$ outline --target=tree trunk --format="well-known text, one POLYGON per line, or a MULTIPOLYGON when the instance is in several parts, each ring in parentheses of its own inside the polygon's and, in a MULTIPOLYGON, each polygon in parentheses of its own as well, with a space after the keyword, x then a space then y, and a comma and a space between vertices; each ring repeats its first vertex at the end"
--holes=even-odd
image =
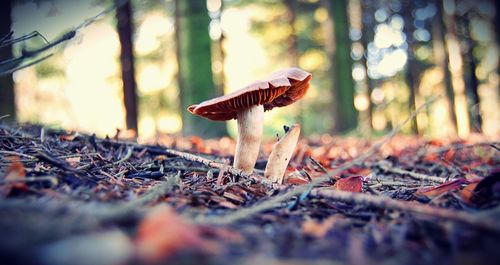
POLYGON ((287 55, 290 59, 292 66, 298 66, 298 42, 297 33, 295 28, 295 24, 298 6, 297 0, 284 0, 285 5, 287 10, 287 20, 292 30, 290 36, 288 40, 288 53, 287 55))
POLYGON ((117 26, 121 47, 121 51, 120 58, 122 75, 124 102, 126 113, 126 123, 127 129, 133 129, 138 135, 138 122, 137 99, 135 74, 132 35, 133 37, 133 32, 132 9, 130 1, 126 1, 122 6, 117 8, 116 14, 117 22, 117 26))
POLYGON ((357 125, 357 112, 354 106, 354 83, 352 77, 352 61, 350 56, 351 50, 351 42, 349 36, 349 28, 347 10, 347 0, 331 0, 329 3, 329 10, 332 17, 335 40, 335 50, 331 57, 331 76, 333 79, 333 87, 334 115, 335 118, 334 123, 333 132, 340 133, 355 129, 357 125))
POLYGON ((457 24, 461 27, 460 33, 462 47, 461 51, 464 62, 464 73, 465 89, 467 100, 467 108, 469 116, 469 124, 472 132, 482 133, 482 118, 480 112, 480 101, 478 93, 478 89, 479 81, 476 74, 477 61, 473 54, 473 50, 475 43, 470 34, 470 19, 466 16, 457 16, 457 24))
POLYGON ((368 72, 368 65, 367 61, 368 51, 368 45, 373 39, 374 35, 373 31, 374 23, 374 18, 373 16, 375 8, 373 7, 374 3, 370 1, 365 1, 361 0, 362 32, 361 42, 364 48, 364 54, 361 60, 366 72, 366 77, 367 93, 369 101, 368 102, 368 118, 369 128, 373 130, 373 123, 372 125, 373 117, 373 104, 371 99, 371 95, 373 90, 375 86, 375 80, 369 77, 368 72))
MULTIPOLYGON (((416 59, 414 54, 415 44, 413 37, 414 27, 412 12, 413 8, 412 1, 408 1, 406 7, 404 7, 403 15, 405 23, 404 24, 404 30, 406 37, 406 41, 408 45, 407 52, 407 61, 405 75, 409 91, 408 105, 410 113, 414 112, 416 108, 416 96, 418 88, 418 67, 416 63, 416 59)), ((411 121, 411 129, 414 134, 419 134, 417 119, 415 116, 411 121)))
POLYGON ((449 109, 448 110, 450 120, 453 127, 454 132, 457 133, 458 124, 456 112, 455 107, 455 95, 454 90, 452 84, 452 80, 451 73, 449 67, 449 54, 447 49, 445 33, 446 29, 444 21, 443 3, 438 0, 435 3, 437 7, 437 13, 433 21, 432 27, 434 55, 436 60, 436 65, 440 67, 444 74, 444 81, 446 97, 448 104, 449 109))
MULTIPOLYGON (((0 121, 14 122, 16 119, 15 96, 13 79, 11 74, 0 76, 0 117, 4 115, 10 115, 0 121)), ((0 5, 0 39, 10 33, 12 26, 11 12, 12 8, 13 1, 9 0, 3 0, 0 5)), ((0 48, 0 61, 12 58, 12 46, 0 48)))
POLYGON ((216 96, 216 89, 214 85, 211 64, 211 40, 208 33, 208 26, 210 21, 206 5, 206 1, 190 1, 176 0, 176 22, 177 54, 179 67, 178 80, 180 90, 181 108, 184 135, 200 135, 206 137, 218 137, 226 135, 225 123, 212 121, 190 114, 186 110, 190 105, 197 104, 204 100, 212 98, 216 96))

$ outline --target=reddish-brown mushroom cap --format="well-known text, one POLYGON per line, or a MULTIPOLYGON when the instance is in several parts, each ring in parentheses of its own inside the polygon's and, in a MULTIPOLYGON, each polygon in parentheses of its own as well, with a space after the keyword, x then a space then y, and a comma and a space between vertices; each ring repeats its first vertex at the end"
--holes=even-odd
POLYGON ((298 68, 288 68, 276 72, 272 74, 264 80, 255 82, 243 88, 226 95, 205 101, 197 105, 193 105, 188 108, 189 112, 209 119, 222 121, 236 118, 238 111, 248 108, 255 105, 264 105, 265 111, 270 110, 275 107, 281 107, 286 106, 302 98, 307 92, 312 75, 309 73, 298 68))

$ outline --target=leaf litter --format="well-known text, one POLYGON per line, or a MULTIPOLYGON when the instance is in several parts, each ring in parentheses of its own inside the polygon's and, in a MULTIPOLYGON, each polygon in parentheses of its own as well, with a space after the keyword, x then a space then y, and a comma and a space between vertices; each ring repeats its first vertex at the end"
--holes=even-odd
POLYGON ((466 140, 428 140, 412 137, 396 136, 357 163, 349 164, 362 154, 369 153, 374 143, 365 140, 324 136, 300 140, 286 174, 284 185, 269 183, 261 177, 272 142, 265 144, 254 175, 239 174, 231 166, 234 142, 227 138, 205 141, 199 138, 162 136, 153 144, 141 144, 117 137, 100 139, 92 135, 45 129, 41 138, 39 126, 5 127, 0 128, 0 233, 0 263, 5 264, 135 264, 183 263, 188 264, 245 264, 257 261, 280 264, 367 263, 381 264, 388 263, 418 264, 422 262, 492 264, 500 262, 500 225, 496 221, 500 216, 500 158, 497 143, 481 138, 466 140))

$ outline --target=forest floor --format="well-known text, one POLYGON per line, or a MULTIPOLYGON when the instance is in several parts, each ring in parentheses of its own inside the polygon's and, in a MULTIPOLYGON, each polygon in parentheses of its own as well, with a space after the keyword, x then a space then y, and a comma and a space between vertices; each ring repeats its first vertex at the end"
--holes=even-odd
POLYGON ((393 136, 373 142, 354 138, 336 138, 325 135, 316 139, 301 140, 287 171, 287 177, 283 185, 269 183, 261 177, 272 143, 264 144, 254 175, 245 175, 230 167, 234 142, 227 138, 204 141, 198 138, 159 137, 154 144, 139 144, 116 137, 103 139, 79 133, 43 129, 38 126, 0 126, 0 264, 100 264, 104 265, 127 264, 369 264, 500 264, 500 143, 477 135, 466 140, 429 140, 413 137, 393 136))

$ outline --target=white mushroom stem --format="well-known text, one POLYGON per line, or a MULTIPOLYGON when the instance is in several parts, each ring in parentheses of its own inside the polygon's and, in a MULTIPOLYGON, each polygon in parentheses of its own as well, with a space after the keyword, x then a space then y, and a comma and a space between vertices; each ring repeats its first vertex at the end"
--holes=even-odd
POLYGON ((234 161, 234 167, 242 170, 246 173, 252 173, 259 153, 263 130, 263 121, 264 109, 263 105, 257 105, 241 111, 237 115, 238 133, 234 161))
POLYGON ((274 182, 281 184, 283 180, 286 169, 289 163, 297 144, 300 133, 300 124, 294 124, 282 138, 278 142, 274 144, 272 151, 270 155, 265 169, 264 176, 274 182))

